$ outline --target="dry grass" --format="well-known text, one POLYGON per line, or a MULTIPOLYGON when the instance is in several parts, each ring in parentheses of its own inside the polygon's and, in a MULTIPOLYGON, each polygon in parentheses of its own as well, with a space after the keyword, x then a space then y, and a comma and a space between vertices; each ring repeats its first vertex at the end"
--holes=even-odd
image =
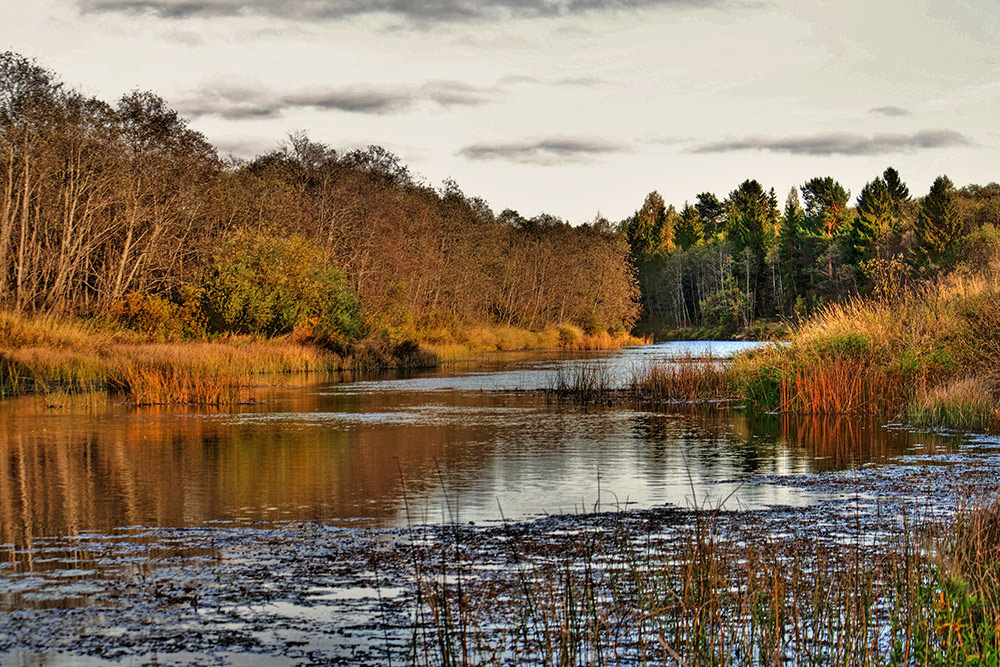
POLYGON ((998 388, 996 379, 979 377, 970 377, 957 379, 919 392, 908 409, 908 417, 911 422, 920 425, 931 425, 946 424, 952 427, 996 432, 1000 431, 1000 401, 998 401, 998 388))
POLYGON ((108 331, 95 324, 46 318, 29 318, 0 314, 0 395, 33 392, 43 393, 103 389, 123 392, 129 401, 139 404, 176 403, 231 404, 246 400, 247 390, 260 375, 337 370, 348 362, 323 348, 281 339, 265 340, 237 337, 208 341, 166 343, 143 341, 134 335, 108 331))
POLYGON ((542 331, 531 331, 519 328, 502 326, 486 327, 471 327, 463 330, 446 340, 422 341, 421 345, 430 351, 443 361, 454 361, 471 359, 491 352, 535 350, 553 350, 560 349, 586 351, 591 350, 616 350, 626 346, 646 344, 649 340, 625 334, 613 335, 607 332, 599 332, 592 335, 573 325, 561 325, 542 331))
POLYGON ((77 391, 106 388, 122 392, 136 404, 169 403, 230 404, 247 400, 249 387, 258 383, 261 375, 340 370, 347 367, 370 368, 427 366, 446 361, 474 358, 494 351, 549 349, 604 350, 646 342, 626 335, 614 336, 604 332, 591 336, 573 326, 560 326, 539 333, 511 327, 481 327, 465 330, 461 341, 421 345, 406 343, 393 344, 380 340, 364 340, 354 346, 350 357, 343 357, 295 336, 266 340, 236 336, 208 340, 166 342, 142 337, 133 332, 114 330, 98 322, 45 317, 26 317, 0 312, 0 396, 29 392, 77 391))
POLYGON ((956 277, 912 290, 896 300, 856 300, 823 309, 793 333, 790 345, 741 356, 730 368, 730 376, 739 393, 760 408, 815 414, 868 413, 890 418, 909 417, 920 423, 978 429, 997 428, 998 402, 997 384, 992 380, 1000 354, 1000 287, 994 279, 956 277))
POLYGON ((731 398, 733 394, 728 381, 723 363, 712 358, 700 359, 687 358, 664 363, 651 364, 634 372, 628 384, 628 391, 638 399, 652 401, 679 400, 693 401, 731 398))

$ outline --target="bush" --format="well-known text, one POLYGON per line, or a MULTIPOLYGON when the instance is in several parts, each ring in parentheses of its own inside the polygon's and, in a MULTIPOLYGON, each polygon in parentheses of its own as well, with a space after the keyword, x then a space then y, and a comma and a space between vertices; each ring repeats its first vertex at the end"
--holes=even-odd
POLYGON ((574 327, 566 325, 560 325, 557 329, 559 342, 560 346, 565 347, 576 345, 582 338, 581 332, 574 327))
POLYGON ((202 279, 202 303, 210 325, 215 331, 272 336, 284 334, 303 324, 309 325, 318 339, 338 345, 361 335, 360 310, 355 292, 339 269, 327 262, 318 249, 302 237, 287 237, 241 232, 224 239, 202 279))
POLYGON ((742 315, 750 306, 747 297, 737 287, 730 287, 713 293, 700 303, 703 326, 715 330, 719 338, 728 338, 741 330, 743 324, 742 315))
POLYGON ((177 306, 159 295, 130 292, 110 305, 107 315, 109 319, 120 326, 151 336, 168 337, 182 333, 183 325, 177 316, 177 306))

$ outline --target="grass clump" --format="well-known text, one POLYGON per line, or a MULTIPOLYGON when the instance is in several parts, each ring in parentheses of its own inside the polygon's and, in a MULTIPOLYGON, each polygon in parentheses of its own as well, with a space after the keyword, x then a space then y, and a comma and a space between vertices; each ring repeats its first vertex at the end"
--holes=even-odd
POLYGON ((559 368, 552 379, 549 392, 561 398, 571 398, 583 402, 605 401, 615 394, 618 389, 608 368, 603 364, 594 363, 573 365, 569 369, 559 368))
POLYGON ((1000 351, 1000 286, 994 280, 955 277, 910 291, 898 299, 866 299, 828 306, 794 330, 789 344, 740 356, 728 369, 736 391, 752 405, 762 409, 817 414, 868 413, 891 419, 906 417, 917 423, 964 428, 997 429, 998 394, 994 368, 1000 351))
POLYGON ((732 396, 725 369, 721 362, 711 358, 703 359, 689 358, 676 359, 669 363, 650 364, 633 372, 628 384, 628 390, 634 397, 653 402, 683 400, 687 401, 725 399, 732 396))
POLYGON ((969 377, 957 379, 925 389, 916 396, 908 409, 908 420, 912 423, 923 426, 946 425, 955 428, 983 431, 1000 431, 1000 404, 998 386, 995 378, 969 377))

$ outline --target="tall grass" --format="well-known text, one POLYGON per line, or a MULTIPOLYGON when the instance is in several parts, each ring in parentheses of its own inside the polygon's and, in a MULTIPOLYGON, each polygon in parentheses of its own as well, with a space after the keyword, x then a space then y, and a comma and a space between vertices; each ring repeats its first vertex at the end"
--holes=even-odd
POLYGON ((729 368, 730 380, 738 394, 757 407, 812 414, 868 413, 890 419, 908 418, 918 423, 978 429, 997 429, 1000 412, 1000 382, 996 371, 1000 352, 1000 285, 993 279, 954 277, 912 290, 896 299, 860 299, 828 306, 794 330, 790 344, 742 355, 729 368))
POLYGON ((560 367, 552 377, 549 392, 561 398, 571 397, 575 400, 586 402, 607 400, 615 394, 618 390, 609 369, 605 364, 597 363, 581 363, 572 365, 568 368, 560 367))
POLYGON ((732 665, 997 665, 1000 655, 1000 509, 993 505, 962 508, 955 519, 945 524, 929 522, 889 532, 856 525, 845 539, 777 536, 745 514, 696 513, 692 522, 668 528, 622 514, 607 530, 584 530, 569 538, 531 538, 508 528, 500 541, 510 552, 507 572, 477 580, 471 550, 456 561, 452 552, 461 539, 424 557, 438 560, 420 571, 431 574, 418 578, 420 597, 430 606, 431 641, 415 642, 412 663, 430 665, 617 665, 621 664, 732 665))
POLYGON ((230 404, 246 400, 249 388, 264 374, 336 370, 344 367, 349 361, 321 347, 300 344, 288 339, 268 340, 234 337, 205 341, 151 342, 132 334, 106 330, 95 324, 46 318, 29 318, 0 313, 0 396, 31 392, 41 393, 101 389, 123 392, 128 400, 137 404, 170 403, 230 404))
POLYGON ((726 375, 726 371, 722 362, 713 358, 699 359, 688 357, 667 362, 650 364, 633 371, 627 388, 634 398, 649 401, 682 400, 709 400, 729 398, 733 396, 726 375))
POLYGON ((909 406, 907 415, 910 422, 919 425, 946 425, 955 428, 996 432, 1000 431, 1000 404, 997 400, 998 384, 994 378, 973 377, 958 379, 920 391, 909 406))
POLYGON ((626 346, 645 344, 651 341, 645 338, 635 337, 625 333, 614 335, 605 331, 588 334, 574 325, 564 324, 541 331, 531 331, 515 327, 499 326, 473 326, 451 332, 445 335, 423 339, 421 344, 444 361, 456 361, 469 359, 485 353, 502 351, 541 350, 616 350, 626 346))

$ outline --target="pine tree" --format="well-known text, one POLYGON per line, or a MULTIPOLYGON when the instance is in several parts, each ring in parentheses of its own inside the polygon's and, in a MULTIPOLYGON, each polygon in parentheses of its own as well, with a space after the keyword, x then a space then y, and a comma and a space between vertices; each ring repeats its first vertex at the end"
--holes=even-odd
POLYGON ((909 190, 905 183, 901 181, 899 174, 893 167, 889 167, 883 172, 883 177, 888 191, 894 203, 894 215, 897 220, 902 211, 902 207, 910 198, 909 190))
POLYGON ((854 252, 855 263, 869 259, 876 254, 878 241, 884 235, 894 228, 898 208, 897 203, 886 181, 881 178, 877 178, 866 184, 858 198, 857 213, 851 232, 851 246, 854 252))
POLYGON ((767 234, 772 230, 779 214, 775 210, 773 193, 765 192, 760 184, 755 180, 747 180, 731 193, 728 200, 728 211, 727 232, 732 248, 733 258, 740 258, 734 264, 734 275, 752 300, 753 306, 752 317, 762 313, 765 307, 766 301, 759 292, 758 287, 765 263, 767 234))
POLYGON ((831 177, 818 177, 808 180, 802 187, 802 195, 805 202, 805 210, 807 218, 815 232, 821 233, 830 238, 843 229, 848 223, 848 201, 851 193, 844 189, 842 185, 831 177))
POLYGON ((651 256, 659 251, 663 240, 663 235, 667 212, 664 200, 658 192, 654 191, 648 194, 641 209, 635 213, 626 225, 626 229, 633 256, 637 257, 651 256))
POLYGON ((778 237, 778 256, 779 260, 786 308, 794 304, 796 297, 804 290, 803 271, 800 246, 801 227, 804 217, 797 188, 792 187, 787 197, 778 237))
POLYGON ((698 195, 696 203, 694 206, 702 223, 704 239, 710 239, 720 232, 725 220, 726 207, 712 192, 703 192, 698 195))
POLYGON ((943 255, 962 234, 963 226, 956 203, 955 189, 948 176, 940 176, 934 181, 928 194, 922 201, 915 228, 918 244, 918 258, 920 263, 935 262, 943 255))
POLYGON ((700 217, 696 208, 686 202, 675 225, 674 234, 674 238, 678 246, 685 251, 702 241, 704 235, 704 231, 700 217))

